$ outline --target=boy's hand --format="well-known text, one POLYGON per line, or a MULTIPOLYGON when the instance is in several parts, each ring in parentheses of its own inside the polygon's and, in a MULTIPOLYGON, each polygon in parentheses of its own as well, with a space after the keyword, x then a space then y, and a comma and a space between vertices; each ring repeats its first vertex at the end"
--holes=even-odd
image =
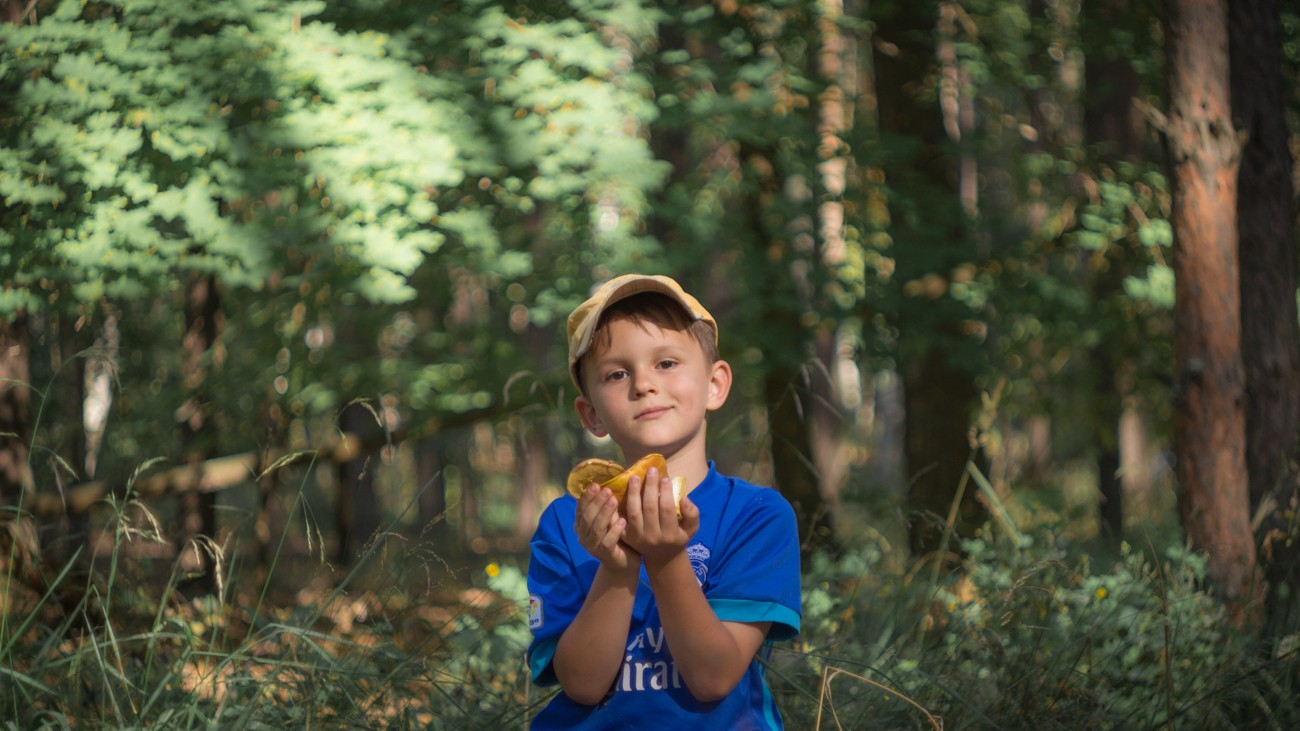
POLYGON ((622 541, 627 522, 617 511, 618 501, 608 488, 602 488, 593 483, 587 489, 579 500, 574 529, 581 545, 603 564, 612 569, 626 570, 633 566, 639 568, 641 557, 622 541))
POLYGON ((679 520, 671 479, 659 474, 658 469, 652 468, 647 473, 644 483, 635 476, 629 481, 626 503, 627 516, 624 541, 639 553, 647 564, 662 564, 684 551, 689 541, 699 528, 699 510, 685 495, 680 502, 681 516, 679 520))

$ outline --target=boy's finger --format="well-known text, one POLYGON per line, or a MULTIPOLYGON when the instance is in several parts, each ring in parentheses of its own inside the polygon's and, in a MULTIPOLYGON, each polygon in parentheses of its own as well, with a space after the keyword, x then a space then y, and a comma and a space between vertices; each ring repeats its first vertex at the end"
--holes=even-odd
POLYGON ((639 528, 643 525, 642 496, 642 480, 634 474, 628 481, 626 497, 626 505, 627 525, 639 528))
POLYGON ((671 478, 664 476, 659 480, 659 498, 658 507, 662 520, 667 521, 671 520, 675 521, 677 514, 677 506, 671 478))
POLYGON ((599 489, 594 483, 579 499, 579 514, 584 517, 590 522, 598 514, 602 504, 600 500, 599 489))
POLYGON ((647 532, 657 530, 660 525, 661 508, 659 503, 661 491, 660 486, 661 477, 657 468, 652 467, 647 472, 645 478, 644 494, 642 500, 644 504, 643 525, 647 532))
POLYGON ((580 508, 575 518, 575 531, 580 537, 585 534, 589 534, 597 539, 608 527, 611 517, 617 510, 617 502, 608 489, 600 489, 593 485, 583 496, 580 500, 580 508))
POLYGON ((621 539, 622 534, 627 522, 622 518, 618 518, 612 523, 602 539, 602 543, 606 549, 613 551, 616 547, 621 539))

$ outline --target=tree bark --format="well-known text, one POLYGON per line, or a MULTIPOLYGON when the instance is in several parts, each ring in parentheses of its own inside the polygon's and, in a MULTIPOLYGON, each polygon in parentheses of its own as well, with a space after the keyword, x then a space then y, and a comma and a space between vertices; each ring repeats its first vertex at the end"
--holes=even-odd
MULTIPOLYGON (((959 162, 940 103, 926 100, 927 90, 937 82, 935 31, 940 16, 936 2, 910 2, 877 9, 873 54, 881 136, 919 141, 917 153, 889 158, 883 165, 890 198, 890 223, 896 267, 893 279, 905 284, 896 315, 899 332, 898 357, 906 407, 904 444, 910 511, 909 540, 914 556, 929 555, 940 548, 968 459, 973 456, 969 438, 970 419, 979 395, 972 366, 962 355, 974 352, 961 334, 960 306, 948 300, 943 292, 909 295, 906 282, 942 281, 947 268, 974 255, 966 247, 964 205, 975 206, 974 194, 967 189, 965 202, 961 199, 959 162)), ((970 535, 987 514, 970 489, 962 496, 953 528, 958 535, 970 535)), ((960 115, 948 117, 960 129, 960 115)))
MULTIPOLYGON (((204 463, 216 454, 216 433, 211 424, 212 408, 207 386, 212 349, 220 331, 220 298, 215 277, 194 275, 185 296, 186 330, 182 339, 181 377, 189 399, 176 411, 180 429, 184 462, 197 472, 202 472, 204 463)), ((217 545, 216 492, 192 492, 181 495, 181 539, 178 551, 183 555, 191 551, 195 556, 194 575, 182 588, 205 592, 215 591, 218 581, 214 572, 220 570, 195 540, 200 537, 212 539, 210 547, 217 545)))
MULTIPOLYGON (((1099 162, 1108 165, 1141 156, 1142 121, 1132 101, 1140 94, 1140 79, 1129 57, 1119 51, 1112 35, 1141 25, 1147 18, 1141 7, 1123 0, 1098 0, 1083 3, 1081 36, 1098 40, 1088 49, 1083 98, 1083 131, 1085 144, 1098 151, 1099 162)), ((1118 541, 1123 535, 1124 509, 1123 481, 1120 476, 1121 457, 1119 433, 1125 395, 1119 383, 1120 360, 1124 358, 1124 345, 1109 326, 1114 314, 1103 312, 1097 315, 1103 333, 1101 342, 1092 348, 1087 366, 1093 391, 1090 399, 1092 439, 1096 455, 1100 499, 1098 514, 1102 535, 1118 541)), ((1106 255, 1114 260, 1089 272, 1093 302, 1104 302, 1122 290, 1129 268, 1120 261, 1124 254, 1113 249, 1106 255)))
POLYGON ((30 399, 30 365, 28 359, 27 317, 22 312, 0 322, 0 503, 13 506, 20 501, 23 490, 30 486, 32 481, 28 461, 31 426, 30 399))
MULTIPOLYGON (((29 342, 26 312, 19 312, 0 320, 0 505, 18 505, 22 491, 32 483, 28 461, 31 426, 29 342)), ((22 18, 25 4, 19 0, 0 0, 0 21, 16 25, 22 18)))
POLYGON ((0 20, 13 24, 17 24, 23 19, 28 4, 27 0, 0 0, 0 20))
POLYGON ((337 544, 335 558, 341 565, 347 565, 362 553, 367 543, 378 531, 380 524, 378 497, 375 491, 375 472, 378 467, 379 446, 383 437, 383 431, 374 413, 360 403, 354 402, 344 407, 339 417, 339 426, 343 433, 362 435, 362 443, 373 445, 338 465, 338 503, 336 517, 337 544))
MULTIPOLYGON (((988 515, 977 497, 977 489, 965 479, 967 461, 973 457, 970 435, 972 405, 978 400, 978 392, 969 374, 953 367, 939 347, 934 347, 924 358, 910 359, 903 374, 905 410, 904 442, 909 474, 908 496, 912 515, 908 528, 910 548, 914 557, 926 556, 942 549, 950 515, 954 518, 951 531, 958 536, 970 537, 988 515)), ((950 537, 945 550, 957 550, 957 540, 950 537)))
POLYGON ((1081 34, 1083 38, 1100 39, 1090 47, 1086 58, 1083 109, 1085 144, 1102 146, 1101 157, 1107 161, 1118 161, 1140 154, 1144 122, 1133 101, 1141 94, 1141 80, 1133 66, 1132 59, 1124 54, 1115 36, 1121 33, 1130 33, 1150 20, 1143 7, 1124 0, 1090 0, 1083 4, 1081 34))
POLYGON ((813 395, 798 373, 782 368, 769 370, 765 377, 765 397, 769 427, 774 481, 795 510, 799 526, 802 545, 806 554, 822 549, 835 549, 834 522, 821 493, 820 484, 813 459, 809 426, 813 395))
POLYGON ((415 446, 416 454, 416 472, 418 487, 421 491, 418 501, 419 533, 421 539, 429 542, 439 554, 455 546, 454 538, 450 533, 447 510, 446 480, 443 471, 441 436, 421 438, 415 446))
MULTIPOLYGON (((1241 161, 1237 207, 1241 293, 1241 347, 1245 378, 1245 416, 1246 456, 1251 512, 1263 511, 1258 533, 1263 569, 1272 588, 1286 581, 1294 589, 1300 585, 1300 547, 1283 514, 1300 508, 1300 486, 1291 467, 1300 431, 1300 340, 1295 293, 1297 286, 1293 161, 1286 127, 1279 13, 1277 0, 1236 0, 1229 5, 1229 43, 1233 122, 1247 135, 1241 161)), ((1274 607, 1277 593, 1272 591, 1269 604, 1274 607)))
POLYGON ((1241 147, 1231 121, 1228 69, 1227 7, 1223 0, 1170 0, 1165 7, 1169 107, 1165 130, 1171 168, 1175 288, 1175 429, 1176 475, 1181 486, 1179 504, 1183 525, 1195 549, 1207 553, 1209 578, 1230 603, 1236 621, 1243 622, 1255 612, 1259 586, 1255 570, 1255 546, 1250 526, 1248 483, 1245 455, 1244 381, 1240 347, 1240 295, 1238 274, 1237 183, 1241 147))
POLYGON ((767 295, 762 302, 761 323, 764 335, 764 393, 770 433, 770 447, 775 485, 795 508, 804 556, 822 549, 835 550, 834 523, 823 494, 813 446, 812 427, 815 396, 802 374, 813 354, 811 333, 800 323, 800 313, 806 305, 797 285, 807 283, 806 279, 796 283, 794 260, 798 257, 781 226, 771 226, 769 210, 781 205, 785 173, 778 168, 776 150, 741 144, 742 166, 753 179, 753 188, 745 194, 744 203, 752 230, 750 238, 754 245, 766 247, 768 256, 763 260, 757 257, 750 284, 767 295))

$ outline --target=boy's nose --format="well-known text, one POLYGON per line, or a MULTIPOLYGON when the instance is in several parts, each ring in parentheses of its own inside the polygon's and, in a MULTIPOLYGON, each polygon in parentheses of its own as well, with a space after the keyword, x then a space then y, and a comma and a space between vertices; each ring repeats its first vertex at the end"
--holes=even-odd
POLYGON ((637 373, 632 377, 633 389, 637 395, 643 395, 657 391, 657 386, 653 374, 641 373, 637 373))

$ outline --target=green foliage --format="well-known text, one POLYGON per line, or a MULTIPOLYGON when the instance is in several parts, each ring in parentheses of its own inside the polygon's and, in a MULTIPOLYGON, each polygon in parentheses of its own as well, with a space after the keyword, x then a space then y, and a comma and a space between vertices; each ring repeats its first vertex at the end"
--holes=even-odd
MULTIPOLYGON (((629 268, 657 268, 657 246, 643 235, 649 191, 663 182, 667 165, 652 158, 642 130, 656 112, 635 62, 653 38, 652 11, 635 2, 477 3, 275 3, 259 0, 209 7, 124 0, 103 3, 61 2, 0 37, 4 106, 0 108, 0 315, 49 310, 48 333, 62 316, 74 318, 78 332, 107 310, 125 319, 170 320, 164 327, 127 327, 123 357, 156 365, 141 383, 129 369, 121 401, 112 423, 139 433, 110 435, 121 446, 146 444, 155 430, 134 414, 170 413, 181 392, 175 356, 183 285, 193 273, 216 275, 222 294, 222 330, 210 356, 208 386, 215 421, 265 423, 266 430, 223 430, 219 451, 249 450, 249 436, 277 440, 297 417, 330 414, 352 398, 391 394, 419 434, 449 415, 517 409, 533 400, 503 387, 545 358, 520 337, 529 332, 553 333, 557 320, 586 295, 589 282, 629 268)), ((566 381, 558 368, 543 371, 548 393, 566 381)), ((133 448, 114 454, 125 463, 147 457, 133 448)))
POLYGON ((1200 728, 1284 727, 1300 717, 1294 696, 1298 660, 1293 651, 1259 654, 1252 640, 1226 622, 1223 605, 1204 588, 1205 558, 1176 547, 1158 557, 1123 546, 1119 555, 1103 561, 1043 529, 1031 548, 986 537, 966 543, 967 557, 959 571, 934 584, 920 580, 929 570, 913 571, 900 578, 884 565, 882 552, 869 548, 833 561, 818 557, 805 578, 804 628, 797 651, 774 658, 788 726, 809 729, 819 710, 847 727, 927 727, 917 705, 944 721, 944 728, 1159 728, 1170 724, 1200 728))

